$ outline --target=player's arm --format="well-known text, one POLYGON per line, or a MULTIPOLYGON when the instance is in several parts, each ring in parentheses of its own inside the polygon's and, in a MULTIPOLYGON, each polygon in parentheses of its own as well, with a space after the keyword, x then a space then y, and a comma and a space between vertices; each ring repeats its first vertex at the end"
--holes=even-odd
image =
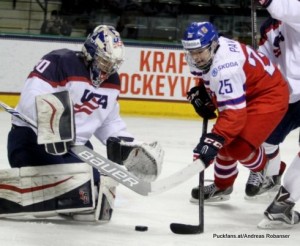
POLYGON ((278 28, 274 28, 279 25, 279 21, 271 17, 270 17, 261 25, 260 30, 260 39, 259 44, 258 51, 262 53, 270 59, 273 63, 277 64, 277 60, 275 56, 274 49, 279 49, 279 40, 278 42, 274 42, 272 41, 280 39, 280 34, 278 28))
MULTIPOLYGON (((272 16, 273 17, 287 23, 291 23, 300 24, 300 17, 299 19, 300 13, 300 1, 296 0, 259 0, 259 3, 264 7, 266 7, 269 12, 272 16)), ((299 29, 298 30, 300 29, 300 26, 296 25, 299 29)))
MULTIPOLYGON (((36 77, 31 77, 26 80, 24 88, 23 88, 21 96, 17 106, 17 110, 31 119, 36 122, 37 122, 37 117, 35 103, 35 99, 37 95, 43 94, 50 93, 54 92, 52 87, 46 82, 40 78, 36 77)), ((25 123, 13 117, 12 122, 14 124, 22 126, 30 126, 25 123)), ((36 132, 36 129, 32 128, 35 132, 36 132)))
MULTIPOLYGON (((21 95, 20 100, 17 106, 18 111, 19 111, 37 123, 37 115, 36 111, 35 102, 36 96, 49 93, 54 93, 56 89, 52 86, 54 81, 58 81, 57 77, 59 73, 64 74, 60 71, 62 71, 62 67, 58 65, 59 56, 55 56, 50 53, 47 54, 36 64, 26 80, 21 95)), ((16 123, 17 125, 26 126, 25 123, 21 122, 13 117, 13 123, 16 123)), ((36 129, 32 129, 35 131, 36 133, 36 129)))

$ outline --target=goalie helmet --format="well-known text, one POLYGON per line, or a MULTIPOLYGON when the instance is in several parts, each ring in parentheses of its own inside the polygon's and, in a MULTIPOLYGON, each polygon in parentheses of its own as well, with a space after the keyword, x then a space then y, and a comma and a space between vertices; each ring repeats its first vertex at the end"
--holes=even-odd
POLYGON ((192 22, 187 28, 184 33, 182 41, 183 48, 185 49, 186 59, 189 65, 198 68, 204 72, 208 71, 212 63, 214 55, 216 51, 218 44, 218 34, 214 26, 209 22, 192 22))
POLYGON ((85 58, 89 66, 91 78, 92 82, 95 87, 99 87, 102 82, 109 77, 113 73, 117 72, 123 62, 124 58, 124 46, 119 34, 114 27, 105 25, 98 25, 93 31, 87 38, 83 45, 82 51, 85 58))

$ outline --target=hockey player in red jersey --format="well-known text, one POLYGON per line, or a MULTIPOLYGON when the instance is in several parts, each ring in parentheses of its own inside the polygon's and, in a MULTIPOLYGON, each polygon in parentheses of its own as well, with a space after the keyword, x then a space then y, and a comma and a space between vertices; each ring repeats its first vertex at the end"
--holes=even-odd
MULTIPOLYGON (((259 51, 266 55, 275 65, 277 65, 289 84, 290 91, 288 111, 275 129, 263 144, 266 153, 268 158, 268 164, 263 173, 251 171, 246 186, 246 199, 261 199, 256 197, 265 193, 280 188, 276 197, 264 213, 265 217, 258 225, 259 228, 266 229, 291 227, 295 224, 299 223, 300 214, 293 210, 295 204, 300 198, 298 177, 300 162, 299 154, 297 154, 287 170, 283 180, 283 185, 280 187, 281 180, 286 164, 281 161, 279 147, 289 133, 300 126, 300 89, 299 85, 300 75, 298 71, 300 52, 299 40, 300 38, 300 23, 299 19, 300 11, 300 5, 299 1, 293 0, 287 1, 283 0, 275 0, 271 1, 260 1, 263 7, 267 8, 271 15, 263 24, 261 28, 261 39, 259 45, 259 51)), ((226 194, 221 192, 217 192, 210 197, 209 200, 219 200, 229 198, 226 194)), ((206 118, 215 116, 213 113, 214 109, 209 107, 209 101, 206 108, 201 108, 206 118)), ((198 189, 196 188, 192 195, 197 196, 198 189)), ((216 180, 226 183, 225 179, 221 180, 216 176, 216 180)), ((236 169, 231 169, 231 173, 236 173, 236 169)), ((207 185, 206 189, 212 187, 207 185)))
MULTIPOLYGON (((245 167, 254 172, 262 173, 268 161, 262 144, 275 128, 282 118, 287 110, 289 93, 287 84, 280 72, 270 61, 267 57, 249 47, 234 40, 219 36, 214 26, 210 22, 190 23, 185 32, 182 41, 186 56, 186 60, 190 67, 191 73, 200 79, 199 85, 188 93, 188 97, 201 117, 214 118, 213 104, 218 111, 218 116, 211 132, 201 137, 200 141, 194 150, 194 158, 199 158, 208 166, 215 161, 215 183, 205 187, 205 199, 220 195, 229 195, 232 191, 233 184, 238 174, 237 163, 241 163, 245 167)), ((198 187, 192 190, 192 199, 198 201, 198 187)))
POLYGON ((55 50, 43 56, 26 80, 22 90, 20 100, 16 108, 19 112, 37 123, 38 130, 16 117, 12 117, 12 127, 8 136, 8 159, 12 169, 5 171, 7 179, 2 178, 0 196, 1 201, 0 216, 14 216, 26 214, 53 215, 59 214, 70 215, 73 219, 110 221, 115 197, 116 182, 109 177, 99 174, 98 170, 84 166, 79 159, 68 152, 68 145, 86 145, 92 148, 91 140, 93 136, 107 147, 107 157, 111 160, 124 166, 139 178, 148 181, 154 180, 160 172, 163 155, 163 151, 160 145, 156 142, 149 144, 136 141, 128 131, 125 123, 120 115, 118 99, 120 92, 120 80, 118 72, 120 66, 124 60, 124 46, 120 36, 113 26, 100 25, 93 30, 84 43, 80 52, 67 49, 55 50), (15 192, 20 190, 25 190, 28 192, 15 192))

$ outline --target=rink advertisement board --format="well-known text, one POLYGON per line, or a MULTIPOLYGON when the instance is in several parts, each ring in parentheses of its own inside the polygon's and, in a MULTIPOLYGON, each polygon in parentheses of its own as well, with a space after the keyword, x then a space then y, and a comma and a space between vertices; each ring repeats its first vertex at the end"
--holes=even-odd
MULTIPOLYGON (((121 107, 126 111, 127 106, 129 113, 139 114, 139 108, 143 108, 143 110, 151 110, 145 114, 156 115, 165 114, 165 110, 170 111, 176 116, 176 110, 179 114, 189 114, 194 112, 187 107, 186 92, 197 83, 197 79, 190 75, 188 66, 185 60, 183 51, 179 48, 165 47, 149 47, 130 44, 125 44, 125 60, 119 72, 121 80, 121 89, 120 102, 127 101, 126 106, 121 107), (150 106, 152 109, 145 109, 150 106)), ((0 37, 0 50, 1 68, 2 72, 0 76, 0 91, 1 95, 10 94, 19 94, 22 88, 24 80, 32 69, 44 54, 56 49, 67 48, 73 50, 81 50, 83 41, 52 40, 39 38, 22 38, 7 36, 0 37)))
POLYGON ((122 83, 121 90, 121 95, 126 98, 148 99, 159 100, 165 100, 186 101, 186 92, 190 87, 195 85, 197 80, 192 76, 189 75, 188 71, 188 67, 185 61, 184 54, 182 51, 178 50, 151 48, 127 47, 127 53, 125 61, 120 71, 120 75, 122 83))

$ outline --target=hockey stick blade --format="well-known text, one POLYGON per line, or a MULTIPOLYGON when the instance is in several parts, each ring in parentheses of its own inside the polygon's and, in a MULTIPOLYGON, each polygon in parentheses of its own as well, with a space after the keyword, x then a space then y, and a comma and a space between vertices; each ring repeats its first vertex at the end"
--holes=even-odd
MULTIPOLYGON (((199 202, 198 206, 199 210, 199 224, 197 225, 192 225, 177 223, 171 223, 170 226, 171 231, 176 234, 196 234, 203 233, 204 231, 204 169, 199 172, 199 202)), ((202 131, 202 136, 204 136, 207 132, 208 123, 208 119, 204 118, 203 120, 202 131)), ((200 162, 199 158, 198 161, 200 162)))
POLYGON ((176 223, 171 223, 170 226, 171 231, 176 234, 199 234, 203 232, 203 227, 199 225, 191 225, 176 223))
MULTIPOLYGON (((146 196, 154 194, 161 193, 173 188, 182 183, 186 181, 204 169, 204 164, 199 160, 196 161, 190 164, 173 174, 163 179, 152 182, 146 182, 137 178, 132 174, 120 165, 109 160, 103 156, 87 147, 82 145, 71 147, 69 153, 74 155, 80 159, 84 162, 97 169, 102 173, 110 177, 119 183, 125 186, 131 190, 141 195, 146 196)), ((14 109, 4 103, 0 101, 0 105, 4 110, 35 128, 37 128, 37 124, 33 120, 14 109)))

